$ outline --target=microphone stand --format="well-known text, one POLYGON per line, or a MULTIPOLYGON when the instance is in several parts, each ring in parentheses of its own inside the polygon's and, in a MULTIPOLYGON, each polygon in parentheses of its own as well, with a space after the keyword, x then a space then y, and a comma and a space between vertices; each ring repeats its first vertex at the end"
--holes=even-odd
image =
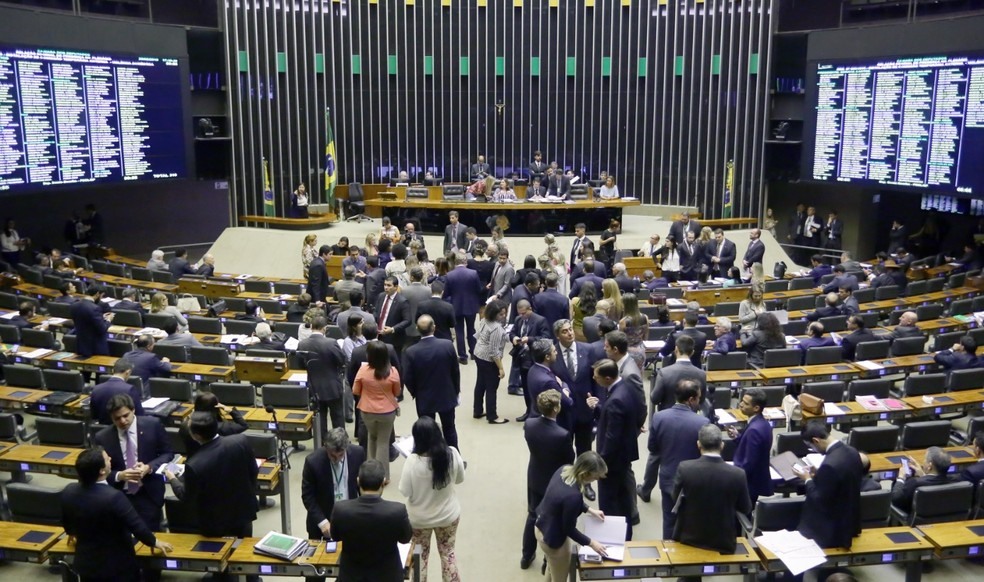
POLYGON ((281 512, 282 533, 292 536, 291 529, 290 496, 289 475, 290 471, 289 452, 289 446, 282 436, 275 408, 271 406, 267 406, 265 410, 272 415, 272 421, 274 432, 278 445, 278 451, 277 458, 280 465, 280 478, 281 502, 280 506, 281 512))

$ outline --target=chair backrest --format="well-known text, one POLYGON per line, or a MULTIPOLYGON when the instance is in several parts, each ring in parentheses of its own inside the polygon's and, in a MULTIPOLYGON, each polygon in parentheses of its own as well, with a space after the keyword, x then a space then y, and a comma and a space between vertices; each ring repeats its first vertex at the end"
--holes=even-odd
POLYGON ((349 198, 350 203, 354 202, 358 202, 360 203, 364 201, 364 194, 361 183, 350 183, 348 192, 349 198))
POLYGON ((0 292, 0 308, 4 308, 13 310, 17 310, 19 302, 18 296, 10 293, 4 292, 0 292))
POLYGON ((743 351, 739 351, 726 354, 710 353, 707 357, 706 366, 708 371, 731 370, 741 370, 747 368, 747 353, 743 351))
POLYGON ((172 452, 180 454, 187 454, 187 447, 185 439, 182 435, 180 427, 165 427, 166 434, 171 447, 172 452))
POLYGON ((84 447, 87 441, 87 433, 85 423, 79 420, 70 420, 55 418, 37 417, 35 427, 39 444, 51 446, 84 447))
POLYGON ((968 273, 956 273, 950 275, 946 282, 946 287, 953 289, 958 288, 964 285, 967 279, 968 273))
POLYGON ((890 344, 889 340, 879 340, 877 341, 870 341, 857 344, 855 359, 860 361, 887 358, 889 354, 890 344))
POLYGON ((84 377, 80 371, 76 370, 43 369, 42 372, 44 383, 48 390, 80 393, 84 391, 85 387, 84 377))
POLYGON ((229 353, 225 348, 219 347, 189 347, 189 359, 190 363, 229 366, 229 353))
POLYGON ((77 353, 77 339, 75 335, 65 334, 67 335, 62 336, 63 349, 68 352, 77 353))
POLYGON ((787 300, 786 305, 788 311, 793 311, 809 310, 815 308, 815 298, 812 296, 804 296, 800 297, 792 297, 787 300))
POLYGON ((973 299, 961 299, 953 301, 950 305, 949 315, 951 316, 971 314, 973 310, 973 299))
POLYGON ((280 332, 292 338, 298 339, 299 330, 303 323, 297 322, 275 322, 273 328, 275 332, 280 332))
POLYGON ((153 353, 162 358, 166 357, 175 362, 188 362, 188 346, 171 344, 164 344, 156 343, 153 348, 153 353))
POLYGON ((134 266, 130 266, 130 278, 137 280, 144 281, 152 281, 152 275, 150 270, 146 268, 134 266))
POLYGON ((934 336, 933 347, 933 351, 940 351, 951 348, 954 344, 959 343, 960 339, 966 334, 962 331, 954 331, 952 332, 941 333, 934 336))
POLYGON ((938 393, 945 390, 947 380, 946 374, 938 373, 932 374, 923 374, 921 375, 911 374, 907 376, 903 384, 903 396, 907 397, 938 393))
POLYGON ((119 358, 124 356, 128 352, 132 350, 132 345, 129 341, 121 340, 111 339, 107 341, 110 353, 110 356, 119 358))
POLYGON ((866 328, 871 329, 877 327, 880 319, 880 314, 876 312, 863 312, 858 314, 862 319, 864 323, 866 328))
POLYGON ((197 506, 193 504, 179 500, 173 497, 165 497, 164 502, 164 507, 168 524, 168 528, 171 533, 180 533, 195 534, 199 533, 197 506))
POLYGON ((972 369, 952 370, 949 377, 947 391, 952 392, 984 388, 984 368, 970 368, 972 369))
POLYGON ((310 403, 308 388, 295 385, 281 385, 270 384, 262 386, 261 390, 262 394, 262 401, 264 406, 270 405, 276 408, 307 409, 310 403))
POLYGON ((71 317, 71 305, 69 304, 50 301, 45 305, 49 316, 70 319, 71 317))
POLYGON ((848 385, 847 401, 854 401, 856 397, 860 395, 867 396, 874 396, 878 398, 889 398, 892 383, 888 379, 860 379, 852 380, 848 385))
POLYGON ((278 454, 277 436, 270 433, 265 433, 248 431, 244 433, 251 448, 255 458, 262 459, 269 459, 276 458, 278 454))
POLYGON ((254 357, 275 358, 286 358, 286 352, 278 350, 258 349, 247 349, 245 353, 246 356, 254 357))
POLYGON ((44 388, 44 382, 41 369, 29 365, 13 364, 8 364, 3 366, 3 373, 5 381, 8 386, 13 386, 27 388, 44 388))
POLYGON ((648 328, 647 337, 648 341, 664 341, 677 329, 673 326, 652 326, 648 328))
POLYGON ((813 277, 797 277, 789 280, 789 290, 799 290, 810 289, 816 286, 812 278, 813 277))
POLYGON ((776 433, 776 456, 787 451, 793 452, 798 457, 804 457, 811 452, 806 443, 803 441, 799 432, 776 433))
POLYGON ((805 497, 773 497, 759 499, 756 505, 754 520, 755 535, 765 531, 778 531, 782 530, 795 531, 798 526, 805 501, 805 497))
POLYGON ((912 510, 909 516, 909 527, 931 523, 939 523, 951 521, 958 521, 966 519, 972 506, 975 485, 966 481, 961 481, 942 485, 925 486, 916 489, 913 499, 912 510))
POLYGON ((919 321, 926 321, 940 318, 942 316, 944 309, 944 304, 940 303, 932 303, 934 304, 921 305, 916 308, 916 313, 919 321))
POLYGON ((301 295, 303 285, 299 283, 283 282, 277 282, 273 283, 273 292, 276 294, 301 295))
POLYGON ((891 511, 891 505, 892 491, 888 489, 879 489, 881 490, 865 491, 861 493, 860 509, 861 529, 883 527, 887 526, 891 511))
POLYGON ((823 317, 818 320, 824 327, 825 333, 845 331, 847 328, 847 315, 838 315, 836 316, 823 317))
POLYGON ((119 325, 131 327, 143 327, 143 315, 138 311, 121 309, 117 310, 113 309, 114 314, 113 325, 119 325))
MULTIPOLYGON (((62 285, 67 281, 58 275, 49 274, 41 275, 41 283, 33 283, 42 285, 47 288, 52 289, 61 289, 62 285)), ((27 282, 33 282, 32 280, 27 282)))
POLYGON ((11 344, 20 344, 20 328, 12 325, 0 324, 0 342, 11 344))
POLYGON ((168 322, 174 319, 174 316, 168 313, 160 312, 162 313, 149 313, 144 316, 144 324, 148 327, 163 329, 168 322))
POLYGON ((226 405, 233 406, 255 407, 256 403, 256 389, 252 384, 246 383, 224 383, 216 382, 209 385, 209 390, 214 393, 221 403, 226 405))
POLYGON ((344 339, 345 337, 341 330, 339 326, 335 325, 328 325, 325 329, 325 336, 332 339, 344 339))
POLYGON ((806 350, 806 354, 805 365, 833 364, 842 362, 843 356, 843 352, 841 348, 836 346, 811 347, 806 350))
POLYGON ((153 270, 150 272, 152 281, 160 283, 171 284, 175 283, 173 275, 168 271, 163 271, 153 270))
POLYGON ((826 402, 830 402, 835 403, 844 401, 845 391, 845 381, 828 381, 826 382, 817 382, 804 384, 802 390, 804 393, 811 394, 823 399, 826 402))
POLYGON ((240 298, 236 297, 224 297, 220 299, 225 302, 226 308, 228 311, 237 312, 245 312, 245 299, 240 298))
POLYGON ((802 320, 796 320, 788 321, 784 324, 782 324, 783 333, 786 335, 794 336, 806 334, 809 322, 801 319, 802 320))
POLYGON ((267 314, 278 315, 283 313, 283 306, 279 300, 269 300, 257 299, 256 302, 259 307, 267 314))
POLYGON ((16 522, 49 525, 62 525, 61 494, 61 489, 48 488, 30 484, 11 482, 6 487, 7 501, 12 520, 16 522))
POLYGON ((193 391, 193 386, 190 380, 175 378, 151 378, 149 382, 150 393, 152 397, 163 397, 173 401, 190 403, 194 400, 193 391))
POLYGON ((802 356, 802 351, 796 348, 784 348, 782 349, 769 349, 765 350, 763 367, 767 368, 786 367, 794 367, 800 365, 802 356))
POLYGON ((224 323, 227 334, 234 334, 249 335, 254 334, 257 322, 253 321, 228 319, 224 323))
POLYGON ((711 396, 711 403, 714 409, 727 409, 732 408, 732 395, 730 389, 718 389, 713 392, 711 396))
POLYGON ((740 302, 722 302, 714 305, 713 310, 713 315, 716 317, 720 317, 724 316, 731 317, 737 316, 739 311, 740 302))
POLYGON ((896 450, 899 440, 899 427, 894 425, 879 425, 881 426, 853 427, 849 433, 848 444, 860 451, 868 454, 888 452, 896 450))
POLYGON ((214 334, 218 335, 222 334, 222 323, 219 319, 196 316, 188 316, 187 319, 190 333, 214 334))
POLYGON ((860 289, 853 292, 853 295, 860 305, 861 304, 871 302, 875 300, 876 289, 867 288, 865 289, 860 289))
POLYGON ((272 287, 270 281, 247 280, 243 280, 243 288, 245 292, 262 293, 271 293, 272 287))
POLYGON ((943 291, 946 285, 946 279, 939 277, 935 278, 926 280, 927 284, 927 292, 932 293, 943 291))
POLYGON ((18 433, 17 416, 9 413, 0 413, 0 441, 11 442, 18 442, 18 433))
POLYGON ((915 355, 923 353, 925 348, 926 338, 922 336, 915 336, 895 339, 892 343, 891 348, 891 356, 898 357, 910 355, 915 355))
POLYGON ((971 515, 971 519, 981 519, 984 515, 984 480, 983 480, 977 484, 975 496, 976 502, 971 515))
POLYGON ((951 423, 947 420, 933 420, 908 423, 902 427, 900 442, 900 449, 904 450, 915 449, 924 449, 933 446, 946 447, 949 442, 951 423))
POLYGON ((900 287, 893 285, 885 286, 878 287, 875 291, 875 300, 886 300, 898 298, 900 293, 900 287))
POLYGON ((758 388, 763 391, 766 397, 766 407, 775 407, 780 406, 783 399, 786 394, 786 387, 782 384, 777 386, 758 386, 758 388))
POLYGON ((43 285, 44 275, 39 271, 33 268, 21 265, 17 265, 17 269, 18 273, 24 281, 24 282, 36 285, 43 285))
POLYGON ((789 281, 784 279, 774 280, 766 281, 764 287, 764 293, 772 292, 787 291, 789 288, 789 281))
POLYGON ((56 347, 55 337, 52 331, 34 329, 21 329, 21 344, 27 346, 39 348, 52 349, 56 347))
POLYGON ((907 295, 911 296, 924 294, 928 292, 928 282, 924 280, 920 281, 913 281, 907 285, 907 295))

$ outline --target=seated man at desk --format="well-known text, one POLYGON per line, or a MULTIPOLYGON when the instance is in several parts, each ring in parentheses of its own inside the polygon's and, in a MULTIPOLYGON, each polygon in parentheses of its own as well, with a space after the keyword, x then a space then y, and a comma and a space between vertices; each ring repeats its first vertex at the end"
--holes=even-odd
POLYGON ((911 458, 908 462, 908 471, 900 471, 899 476, 893 487, 892 494, 892 504, 899 509, 907 512, 912 510, 912 505, 915 491, 923 486, 943 485, 953 482, 954 478, 947 474, 952 461, 950 455, 938 447, 930 447, 926 452, 924 460, 921 465, 911 458))
POLYGON ((842 287, 848 287, 853 290, 857 290, 859 286, 856 276, 846 274, 845 266, 841 263, 833 267, 834 279, 822 288, 823 293, 837 292, 842 287))
POLYGON ((867 329, 863 318, 859 315, 853 315, 848 318, 847 324, 849 333, 842 338, 841 343, 844 361, 854 361, 858 344, 865 342, 877 341, 878 337, 874 335, 871 331, 867 329))
POLYGON ((976 355, 977 346, 975 340, 968 335, 964 335, 951 348, 943 350, 935 354, 934 361, 942 366, 944 370, 957 370, 978 367, 978 359, 976 355))
POLYGON ((77 293, 77 289, 72 281, 67 281, 59 287, 60 296, 54 300, 55 302, 69 304, 75 303, 80 300, 74 295, 77 293))
POLYGON ((810 323, 807 329, 808 337, 800 340, 795 347, 803 351, 803 362, 805 363, 807 352, 810 348, 834 346, 836 344, 830 336, 824 337, 824 326, 818 320, 810 323))
POLYGON ((177 345, 189 347, 203 347, 201 343, 189 332, 178 332, 178 321, 173 317, 169 317, 162 326, 163 331, 167 333, 167 337, 156 343, 163 345, 177 345))
POLYGON ((13 317, 5 320, 1 320, 4 324, 13 326, 19 329, 31 329, 35 327, 35 324, 31 323, 29 320, 35 316, 35 310, 34 303, 23 301, 18 306, 18 313, 13 317))
POLYGON ((899 324, 895 327, 891 333, 891 339, 893 340, 901 338, 922 336, 923 332, 917 327, 918 317, 917 313, 913 311, 906 311, 899 317, 899 324))
POLYGON ((161 358, 153 352, 155 341, 152 335, 142 334, 133 343, 133 349, 125 354, 122 358, 129 361, 133 364, 132 375, 140 377, 145 385, 149 385, 150 377, 170 377, 171 366, 169 358, 161 358))
POLYGON ((478 155, 476 163, 472 164, 470 174, 472 181, 476 181, 483 180, 491 174, 491 170, 490 165, 486 163, 484 155, 478 155))
POLYGON ((136 311, 142 314, 146 314, 146 310, 140 302, 139 292, 136 288, 128 287, 123 291, 121 300, 113 308, 113 310, 127 310, 136 311))
POLYGON ((819 286, 822 277, 831 273, 832 269, 830 265, 824 263, 823 255, 819 254, 814 254, 811 258, 812 269, 806 274, 813 279, 815 285, 819 286))
POLYGON ((215 269, 214 268, 215 259, 213 255, 209 253, 205 253, 199 262, 196 267, 196 274, 208 278, 213 277, 215 269))
POLYGON ((547 197, 554 198, 558 198, 566 200, 570 199, 571 179, 550 167, 547 171, 546 177, 547 181, 547 197))
POLYGON ((547 192, 545 187, 541 183, 541 178, 537 176, 533 178, 532 182, 527 189, 527 200, 536 201, 542 200, 546 195, 547 192))
POLYGON ((960 474, 961 478, 972 483, 976 486, 981 480, 984 480, 984 431, 976 433, 973 438, 973 449, 977 461, 972 464, 966 465, 960 474))
POLYGON ((806 319, 811 322, 820 320, 819 318, 836 316, 845 314, 839 304, 839 294, 835 292, 830 292, 825 295, 825 305, 806 315, 806 319))

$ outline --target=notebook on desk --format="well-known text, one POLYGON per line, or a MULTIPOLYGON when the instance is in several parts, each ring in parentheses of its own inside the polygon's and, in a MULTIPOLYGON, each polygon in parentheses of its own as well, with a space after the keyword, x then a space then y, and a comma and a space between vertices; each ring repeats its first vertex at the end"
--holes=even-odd
MULTIPOLYGON (((618 516, 606 515, 604 521, 589 514, 585 514, 580 518, 581 529, 587 537, 600 543, 605 546, 607 554, 604 559, 615 561, 624 561, 625 547, 626 520, 624 516, 618 516)), ((581 546, 578 552, 579 556, 588 561, 600 561, 601 556, 588 546, 581 546)))

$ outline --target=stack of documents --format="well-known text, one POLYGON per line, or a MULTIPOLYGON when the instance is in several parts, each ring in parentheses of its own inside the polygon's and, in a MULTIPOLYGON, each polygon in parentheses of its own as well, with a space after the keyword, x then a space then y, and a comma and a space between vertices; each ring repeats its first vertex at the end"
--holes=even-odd
MULTIPOLYGON (((624 560, 625 546, 626 522, 625 516, 618 516, 606 515, 604 521, 590 514, 584 514, 579 521, 580 529, 586 536, 601 543, 605 547, 607 554, 604 558, 609 560, 620 561, 624 560)), ((589 560, 597 561, 601 556, 588 546, 581 546, 578 552, 579 556, 589 560)))
POLYGON ((766 532, 754 539, 757 544, 773 553, 793 575, 798 575, 810 569, 826 563, 826 556, 822 549, 813 541, 796 531, 781 530, 776 532, 766 532))
POLYGON ((254 553, 266 555, 292 561, 304 551, 308 546, 307 540, 271 531, 264 536, 254 547, 254 553))

